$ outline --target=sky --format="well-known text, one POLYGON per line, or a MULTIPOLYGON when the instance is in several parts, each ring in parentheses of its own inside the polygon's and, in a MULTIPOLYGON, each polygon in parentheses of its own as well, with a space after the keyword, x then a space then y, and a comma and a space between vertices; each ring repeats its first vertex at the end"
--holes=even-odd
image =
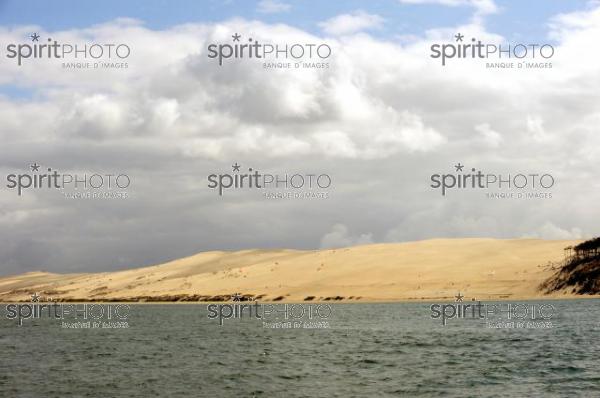
POLYGON ((69 1, 0 1, 0 273, 5 275, 40 270, 55 272, 107 271, 155 264, 209 250, 268 248, 310 249, 448 237, 579 239, 598 235, 599 168, 600 72, 596 40, 600 35, 600 2, 589 1, 402 0, 337 2, 265 0, 261 1, 108 1, 100 3, 69 1), (222 196, 208 186, 209 174, 233 173, 235 163, 269 174, 328 174, 332 180, 325 199, 268 199, 257 190, 229 190, 222 196), (555 179, 550 198, 504 199, 486 197, 487 190, 451 190, 446 196, 431 187, 431 175, 457 172, 458 164, 493 174, 548 173, 555 179), (233 44, 233 34, 267 43, 325 43, 333 50, 324 68, 266 69, 258 59, 229 59, 221 66, 207 55, 210 44, 233 44), (28 189, 20 195, 10 187, 9 175, 32 174, 32 163, 70 175, 123 173, 131 179, 126 199, 74 199, 52 189, 28 189), (547 67, 490 69, 482 59, 450 59, 446 65, 431 57, 432 44, 457 44, 456 34, 497 45, 544 43, 555 49, 547 67), (10 59, 10 46, 35 44, 32 34, 72 45, 99 43, 126 44, 131 51, 121 68, 69 69, 58 59, 10 59))
MULTIPOLYGON (((437 1, 418 1, 386 0, 363 1, 359 0, 333 1, 308 0, 302 1, 278 1, 210 0, 201 1, 185 0, 173 1, 110 0, 99 3, 83 3, 77 0, 53 2, 34 0, 24 4, 20 1, 0 1, 0 23, 4 26, 37 25, 49 30, 80 28, 107 22, 119 17, 139 18, 150 29, 166 29, 179 24, 201 22, 217 22, 236 17, 259 20, 268 23, 284 23, 316 34, 320 31, 319 22, 356 10, 362 10, 369 14, 380 15, 386 19, 377 33, 382 37, 406 34, 416 34, 441 26, 448 26, 469 21, 478 3, 484 5, 493 2, 459 0, 437 1)), ((495 32, 507 37, 520 35, 538 39, 546 36, 547 30, 543 23, 556 14, 585 9, 590 5, 586 0, 563 1, 557 0, 543 1, 498 1, 494 3, 497 9, 487 21, 488 26, 495 32)))

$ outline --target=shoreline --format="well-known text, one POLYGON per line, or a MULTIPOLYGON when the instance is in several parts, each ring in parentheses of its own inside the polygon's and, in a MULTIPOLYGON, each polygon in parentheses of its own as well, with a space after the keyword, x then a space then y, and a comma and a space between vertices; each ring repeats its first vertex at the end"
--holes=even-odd
MULTIPOLYGON (((445 303, 450 302, 455 303, 455 300, 440 298, 434 298, 430 299, 401 299, 395 300, 383 299, 379 300, 375 299, 359 300, 340 300, 330 301, 318 300, 306 301, 290 300, 272 301, 268 300, 262 301, 158 301, 126 301, 128 300, 108 301, 76 300, 72 301, 42 301, 38 302, 24 301, 0 301, 0 305, 17 304, 36 304, 40 305, 45 304, 107 304, 158 305, 176 305, 233 304, 252 304, 256 303, 267 304, 395 304, 418 303, 445 303)), ((486 298, 488 299, 464 300, 459 302, 466 304, 473 302, 497 302, 530 301, 589 300, 600 299, 600 294, 595 295, 552 295, 536 297, 486 298)))

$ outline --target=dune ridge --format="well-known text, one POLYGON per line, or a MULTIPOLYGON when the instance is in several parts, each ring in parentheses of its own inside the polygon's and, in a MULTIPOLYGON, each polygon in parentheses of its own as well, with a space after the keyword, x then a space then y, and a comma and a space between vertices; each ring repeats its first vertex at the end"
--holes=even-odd
POLYGON ((271 250, 211 251, 157 265, 114 272, 63 274, 35 272, 0 278, 0 301, 29 301, 32 293, 58 301, 217 301, 230 300, 233 294, 263 301, 351 301, 451 300, 459 291, 469 299, 524 299, 575 296, 566 292, 557 292, 547 295, 540 288, 540 284, 555 272, 557 266, 563 259, 565 247, 582 242, 572 240, 506 239, 469 238, 465 239, 435 239, 412 242, 376 244, 324 250, 271 250))

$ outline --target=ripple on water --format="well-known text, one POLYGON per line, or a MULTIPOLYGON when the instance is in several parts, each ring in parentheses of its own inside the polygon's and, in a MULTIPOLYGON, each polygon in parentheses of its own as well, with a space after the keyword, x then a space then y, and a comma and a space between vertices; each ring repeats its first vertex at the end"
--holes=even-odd
POLYGON ((404 304, 335 304, 331 330, 269 330, 249 320, 219 326, 207 320, 204 306, 145 305, 132 307, 131 329, 122 330, 102 330, 94 333, 84 330, 63 330, 48 319, 19 328, 5 319, 0 320, 0 397, 52 396, 98 397, 125 396, 131 397, 170 396, 243 397, 247 396, 288 397, 481 396, 485 397, 526 396, 531 397, 600 396, 600 378, 597 367, 600 350, 597 340, 597 321, 586 315, 594 311, 598 300, 558 302, 562 309, 558 327, 550 330, 493 330, 479 324, 455 322, 446 328, 429 317, 428 305, 416 303, 404 304))

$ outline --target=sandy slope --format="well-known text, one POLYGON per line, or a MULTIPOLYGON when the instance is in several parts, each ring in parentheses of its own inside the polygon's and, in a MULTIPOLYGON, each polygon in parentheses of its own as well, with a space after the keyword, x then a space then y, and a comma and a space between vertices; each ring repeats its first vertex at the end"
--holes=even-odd
POLYGON ((27 300, 32 292, 41 293, 43 297, 86 299, 128 298, 146 296, 183 295, 229 295, 233 293, 264 295, 260 300, 270 300, 282 296, 291 301, 302 301, 308 296, 315 296, 316 300, 337 296, 360 301, 379 300, 450 299, 459 291, 469 298, 487 299, 496 298, 530 298, 541 296, 537 285, 552 273, 549 262, 562 260, 564 247, 577 242, 573 241, 552 241, 529 239, 500 240, 496 239, 434 239, 425 241, 391 244, 377 244, 330 250, 307 251, 285 250, 248 250, 233 252, 207 252, 159 265, 117 272, 85 274, 52 274, 39 272, 0 278, 0 301, 27 300))

